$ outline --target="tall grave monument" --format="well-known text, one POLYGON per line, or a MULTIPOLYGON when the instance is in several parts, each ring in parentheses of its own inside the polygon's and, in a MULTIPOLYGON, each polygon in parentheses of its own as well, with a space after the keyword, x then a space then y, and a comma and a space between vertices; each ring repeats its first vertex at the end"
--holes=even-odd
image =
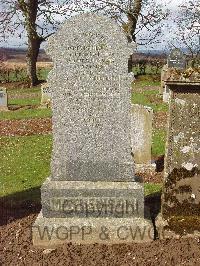
POLYGON ((48 83, 52 92, 53 118, 53 149, 51 165, 51 175, 41 187, 42 210, 33 226, 33 244, 44 247, 55 246, 64 242, 85 243, 117 243, 152 240, 151 222, 144 219, 144 198, 143 185, 135 181, 134 172, 134 165, 131 154, 130 122, 131 103, 130 86, 132 78, 128 72, 128 59, 132 51, 121 28, 112 20, 92 14, 83 14, 68 20, 56 34, 49 39, 47 52, 53 60, 54 67, 49 76, 48 83))
POLYGON ((163 225, 165 230, 165 236, 172 237, 175 235, 190 235, 200 234, 200 72, 196 69, 190 68, 180 72, 175 71, 174 68, 169 68, 166 77, 165 82, 170 91, 170 105, 167 138, 166 153, 165 160, 164 179, 162 199, 162 221, 158 220, 157 226, 163 225))

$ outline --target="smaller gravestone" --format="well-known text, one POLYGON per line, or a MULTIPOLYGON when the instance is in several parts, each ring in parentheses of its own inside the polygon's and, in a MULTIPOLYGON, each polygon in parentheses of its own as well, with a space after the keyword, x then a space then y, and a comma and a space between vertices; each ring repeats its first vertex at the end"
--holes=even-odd
POLYGON ((163 102, 168 103, 169 103, 170 97, 170 91, 168 86, 166 85, 165 85, 163 93, 163 102))
POLYGON ((186 60, 185 56, 180 49, 176 48, 172 50, 169 55, 167 60, 167 64, 168 68, 185 69, 186 67, 186 60))
POLYGON ((165 79, 166 81, 166 77, 168 70, 168 65, 166 65, 168 64, 164 65, 161 71, 161 81, 160 94, 162 94, 163 98, 163 102, 168 103, 169 103, 170 93, 169 89, 166 84, 165 79))
POLYGON ((152 128, 153 114, 153 110, 149 107, 144 106, 136 104, 132 104, 131 126, 131 143, 132 151, 134 158, 136 171, 139 172, 144 171, 148 169, 153 169, 153 165, 151 165, 151 156, 152 134, 152 128))
POLYGON ((0 87, 0 110, 3 111, 8 110, 8 101, 7 92, 6 88, 0 87))
POLYGON ((167 71, 168 67, 167 65, 164 65, 161 71, 161 86, 159 92, 160 94, 164 94, 163 93, 165 89, 165 75, 167 71))
POLYGON ((51 105, 51 91, 49 87, 48 83, 45 83, 41 85, 41 106, 44 107, 49 108, 51 105))

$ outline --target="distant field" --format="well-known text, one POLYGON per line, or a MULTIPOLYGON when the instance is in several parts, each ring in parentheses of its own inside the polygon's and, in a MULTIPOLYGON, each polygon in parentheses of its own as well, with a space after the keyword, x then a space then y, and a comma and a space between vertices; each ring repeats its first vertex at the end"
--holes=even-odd
MULTIPOLYGON (((1 48, 0 52, 5 56, 7 62, 8 61, 15 62, 20 62, 25 63, 26 61, 26 49, 22 49, 6 48, 1 48)), ((39 55, 38 58, 38 62, 49 62, 51 61, 49 57, 48 57, 43 49, 40 49, 39 55)))
MULTIPOLYGON (((27 66, 25 62, 19 62, 5 61, 7 62, 3 62, 0 66, 0 82, 10 82, 23 81, 27 81, 28 77, 27 76, 27 66)), ((46 80, 47 76, 49 72, 52 68, 53 66, 52 62, 38 62, 37 65, 37 74, 39 79, 42 80, 46 80)))
MULTIPOLYGON (((5 67, 12 69, 21 68, 25 68, 26 70, 27 66, 26 62, 16 62, 14 61, 11 60, 4 62, 5 67)), ((51 68, 53 65, 53 63, 51 62, 37 62, 37 67, 47 68, 51 68)))

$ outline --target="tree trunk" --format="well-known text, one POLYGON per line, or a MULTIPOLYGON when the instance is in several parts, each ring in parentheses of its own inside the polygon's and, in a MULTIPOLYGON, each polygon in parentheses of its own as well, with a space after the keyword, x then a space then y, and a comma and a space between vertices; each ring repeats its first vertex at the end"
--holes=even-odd
POLYGON ((25 25, 27 33, 28 41, 28 47, 26 59, 27 59, 27 73, 30 81, 30 85, 33 86, 38 84, 38 82, 36 66, 37 59, 39 52, 40 45, 43 40, 43 38, 38 35, 37 32, 37 28, 36 21, 37 17, 38 7, 39 0, 18 0, 18 4, 25 18, 25 25))
POLYGON ((31 35, 28 39, 28 47, 26 59, 27 59, 27 71, 31 87, 38 84, 37 71, 36 64, 39 52, 40 44, 41 44, 41 40, 38 38, 31 38, 31 35))
POLYGON ((136 41, 135 32, 139 16, 141 11, 142 5, 142 0, 133 0, 131 4, 130 5, 130 9, 127 15, 128 19, 128 28, 130 39, 129 41, 136 41))
MULTIPOLYGON (((141 10, 142 6, 142 0, 134 0, 130 1, 130 8, 128 14, 127 12, 128 22, 128 42, 132 42, 132 41, 136 42, 136 38, 135 33, 136 27, 141 10)), ((133 65, 132 64, 132 54, 129 58, 128 63, 128 72, 132 72, 133 65)))

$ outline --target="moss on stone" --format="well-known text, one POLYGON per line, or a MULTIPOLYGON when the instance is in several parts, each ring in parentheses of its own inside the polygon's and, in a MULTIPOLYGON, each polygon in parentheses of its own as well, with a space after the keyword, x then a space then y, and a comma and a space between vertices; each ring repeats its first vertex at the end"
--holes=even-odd
POLYGON ((172 216, 168 221, 168 226, 166 226, 163 228, 167 230, 169 229, 173 231, 178 234, 183 235, 187 234, 185 233, 193 234, 195 230, 196 231, 200 231, 200 217, 198 216, 190 216, 186 217, 182 216, 172 216))
POLYGON ((170 189, 173 188, 174 184, 175 186, 178 180, 179 182, 179 180, 187 178, 191 178, 197 174, 200 174, 200 170, 197 170, 199 169, 195 167, 190 171, 184 168, 178 168, 180 169, 174 168, 173 170, 168 176, 165 185, 166 190, 170 188, 170 189))

